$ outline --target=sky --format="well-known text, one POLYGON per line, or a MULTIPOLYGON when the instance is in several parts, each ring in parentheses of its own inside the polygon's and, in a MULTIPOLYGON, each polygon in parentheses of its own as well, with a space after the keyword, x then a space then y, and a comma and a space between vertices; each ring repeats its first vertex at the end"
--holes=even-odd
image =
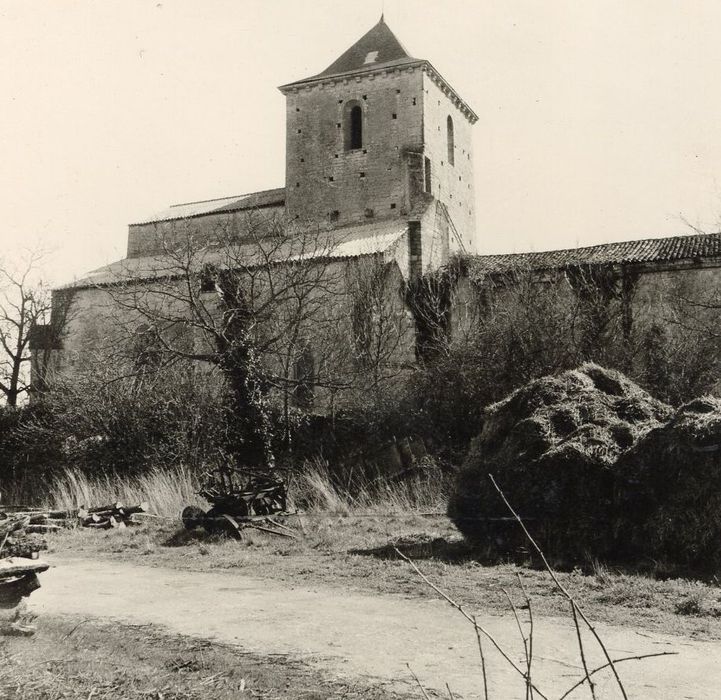
POLYGON ((28 246, 45 249, 45 276, 55 285, 124 256, 129 223, 174 203, 234 195, 284 185, 285 101, 277 86, 321 71, 384 15, 387 23, 414 57, 429 59, 480 117, 473 130, 478 252, 520 252, 689 233, 689 223, 707 231, 721 228, 721 4, 716 0, 372 0, 362 2, 343 0, 155 0, 0 0, 0 260, 16 260, 28 246))

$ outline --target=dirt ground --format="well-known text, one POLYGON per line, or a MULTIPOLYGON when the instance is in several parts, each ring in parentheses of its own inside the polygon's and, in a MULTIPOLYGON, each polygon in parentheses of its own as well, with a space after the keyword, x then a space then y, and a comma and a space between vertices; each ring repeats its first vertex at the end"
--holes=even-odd
MULTIPOLYGON (((202 572, 143 566, 129 562, 75 558, 54 554, 47 557, 53 566, 42 578, 43 587, 31 597, 31 607, 42 615, 66 615, 136 624, 151 624, 169 632, 241 646, 245 651, 263 656, 281 653, 338 677, 388 682, 390 690, 409 691, 410 668, 427 687, 448 698, 446 682, 456 697, 482 698, 481 679, 476 642, 471 626, 444 602, 347 591, 342 593, 335 587, 296 585, 251 577, 241 572, 202 572)), ((721 644, 603 624, 597 628, 615 658, 671 650, 678 654, 618 665, 631 698, 716 700, 721 683, 721 644)), ((536 617, 534 639, 534 678, 547 696, 556 698, 580 676, 576 634, 569 620, 552 617, 536 617)), ((525 696, 522 680, 485 644, 490 695, 495 700, 511 700, 525 696)), ((473 612, 519 665, 524 657, 513 616, 491 615, 481 609, 473 612)), ((610 675, 605 672, 597 674, 599 698, 620 697, 610 675)), ((599 650, 588 640, 586 645, 589 667, 603 663, 599 650)))

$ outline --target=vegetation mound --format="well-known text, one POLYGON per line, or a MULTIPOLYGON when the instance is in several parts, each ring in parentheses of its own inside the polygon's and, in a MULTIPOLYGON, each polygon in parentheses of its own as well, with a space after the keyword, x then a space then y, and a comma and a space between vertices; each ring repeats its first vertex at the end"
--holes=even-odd
POLYGON ((619 460, 619 474, 623 474, 630 484, 636 485, 636 492, 625 489, 626 501, 619 503, 618 510, 623 542, 629 556, 650 558, 665 565, 672 572, 718 572, 721 568, 721 400, 713 397, 701 397, 681 406, 666 424, 647 433, 619 460))
POLYGON ((655 399, 620 373, 592 364, 586 364, 574 370, 532 381, 484 411, 482 432, 472 444, 449 502, 449 516, 467 538, 507 551, 520 543, 515 536, 520 528, 508 520, 509 513, 487 475, 492 474, 503 492, 548 553, 576 556, 586 552, 603 553, 611 546, 613 537, 612 513, 615 494, 615 466, 619 458, 652 430, 661 426, 672 414, 671 408, 655 399))

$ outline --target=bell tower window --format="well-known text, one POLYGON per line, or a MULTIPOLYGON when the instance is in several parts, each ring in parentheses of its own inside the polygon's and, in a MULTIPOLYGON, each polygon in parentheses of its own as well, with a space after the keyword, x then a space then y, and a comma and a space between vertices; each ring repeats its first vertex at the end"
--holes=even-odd
POLYGON ((454 127, 452 117, 448 114, 447 121, 447 160, 449 165, 453 166, 455 161, 454 152, 455 148, 454 139, 454 127))
POLYGON ((345 150, 354 150, 363 148, 363 113, 361 105, 355 101, 346 103, 345 116, 345 150))

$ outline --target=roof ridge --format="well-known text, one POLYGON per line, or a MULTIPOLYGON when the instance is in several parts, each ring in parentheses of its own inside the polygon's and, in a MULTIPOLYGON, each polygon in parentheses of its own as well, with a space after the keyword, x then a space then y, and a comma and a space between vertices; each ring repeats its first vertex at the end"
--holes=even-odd
POLYGON ((685 239, 709 237, 721 235, 721 231, 716 232, 700 233, 677 234, 669 236, 653 237, 620 241, 614 241, 589 245, 571 247, 518 252, 498 253, 477 254, 473 257, 504 257, 538 255, 545 255, 557 253, 569 253, 606 247, 637 244, 685 239))
POLYGON ((230 199, 236 199, 262 193, 285 190, 285 187, 280 187, 276 188, 272 188, 235 195, 226 196, 224 197, 212 198, 204 200, 198 200, 173 204, 169 205, 168 209, 171 208, 196 204, 201 204, 208 203, 230 199))

